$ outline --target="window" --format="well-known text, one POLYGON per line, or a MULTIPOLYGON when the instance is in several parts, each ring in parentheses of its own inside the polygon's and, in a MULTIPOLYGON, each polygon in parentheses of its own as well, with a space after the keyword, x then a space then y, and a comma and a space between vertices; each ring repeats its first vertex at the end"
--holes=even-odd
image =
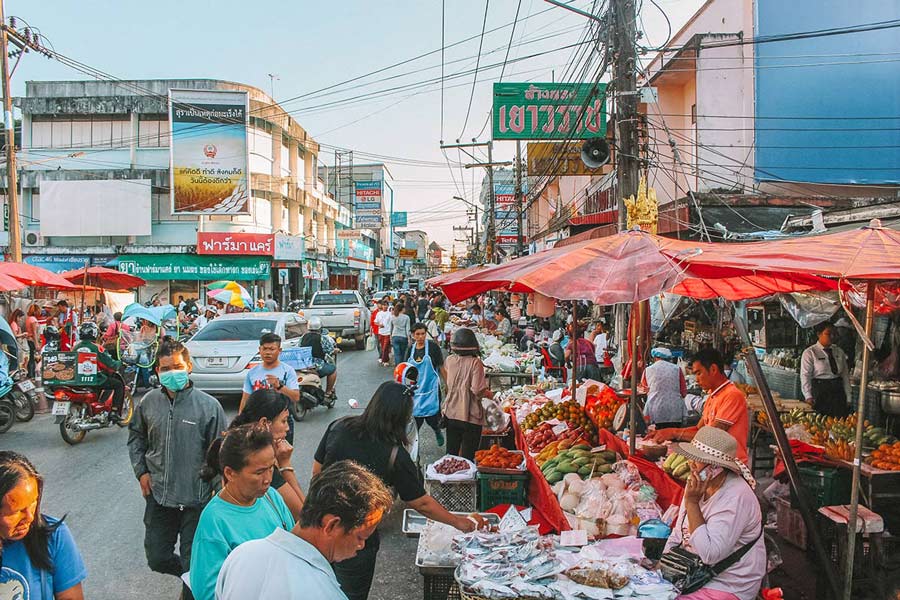
POLYGON ((291 339, 298 338, 305 334, 306 326, 302 321, 292 319, 286 322, 285 327, 285 335, 286 339, 291 339))
POLYGON ((273 320, 235 318, 231 319, 215 319, 202 329, 193 337, 191 341, 258 341, 263 333, 275 332, 277 322, 273 320))
POLYGON ((359 304, 356 295, 352 293, 340 293, 324 292, 316 295, 312 304, 314 306, 345 306, 359 304))

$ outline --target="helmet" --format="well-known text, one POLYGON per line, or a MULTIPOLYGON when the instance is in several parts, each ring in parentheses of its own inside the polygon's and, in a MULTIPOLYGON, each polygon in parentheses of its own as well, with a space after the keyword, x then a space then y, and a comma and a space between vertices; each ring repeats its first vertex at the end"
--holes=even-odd
POLYGON ((394 380, 398 383, 405 385, 416 385, 418 374, 418 370, 416 366, 408 362, 398 363, 395 368, 394 373, 394 380))
POLYGON ((308 323, 308 331, 322 331, 322 323, 320 318, 314 316, 309 318, 308 323))
POLYGON ((44 328, 43 334, 46 341, 60 341, 60 333, 59 328, 53 325, 49 325, 44 328))
POLYGON ((95 341, 99 336, 99 328, 97 324, 91 321, 86 321, 80 325, 78 332, 80 339, 95 341))
POLYGON ((471 329, 463 327, 456 330, 453 334, 451 341, 451 349, 456 350, 479 350, 479 343, 474 333, 471 329))

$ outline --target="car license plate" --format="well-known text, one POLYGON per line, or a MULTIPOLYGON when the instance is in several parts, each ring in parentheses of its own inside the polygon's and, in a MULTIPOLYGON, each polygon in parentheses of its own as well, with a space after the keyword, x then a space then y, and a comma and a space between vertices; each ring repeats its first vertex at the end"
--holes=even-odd
POLYGON ((52 411, 52 415, 57 416, 65 416, 68 414, 71 402, 66 401, 55 401, 53 405, 52 411))
POLYGON ((210 357, 206 359, 206 363, 208 367, 225 367, 227 364, 225 357, 210 357))
POLYGON ((35 389, 34 383, 30 380, 23 380, 17 384, 18 389, 24 392, 28 392, 35 389))

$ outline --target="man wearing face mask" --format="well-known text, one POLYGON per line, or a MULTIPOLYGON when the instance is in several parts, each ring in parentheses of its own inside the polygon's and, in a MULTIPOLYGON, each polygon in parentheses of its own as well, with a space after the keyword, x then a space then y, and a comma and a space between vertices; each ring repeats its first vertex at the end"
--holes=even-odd
POLYGON ((330 564, 352 558, 361 550, 391 506, 392 494, 380 478, 353 461, 346 460, 333 463, 313 478, 297 524, 289 531, 279 528, 266 538, 243 543, 230 553, 220 571, 214 596, 219 600, 347 600, 330 564))
MULTIPOLYGON (((158 348, 156 368, 162 388, 149 391, 135 408, 134 416, 129 425, 128 448, 133 469, 146 503, 144 521, 146 528, 144 545, 149 567, 154 571, 179 577, 189 569, 192 542, 201 511, 214 492, 210 484, 198 477, 209 445, 227 428, 226 415, 220 403, 213 397, 192 387, 189 377, 192 367, 190 354, 183 344, 170 337, 164 337, 158 348), (179 541, 179 553, 175 552, 175 543, 179 541)), ((191 597, 186 589, 186 599, 191 597)))

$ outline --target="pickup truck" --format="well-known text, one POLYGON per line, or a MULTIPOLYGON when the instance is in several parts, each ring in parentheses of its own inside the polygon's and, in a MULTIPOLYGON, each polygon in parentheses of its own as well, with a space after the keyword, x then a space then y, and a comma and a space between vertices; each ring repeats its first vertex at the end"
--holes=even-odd
POLYGON ((306 319, 316 316, 321 320, 323 327, 341 337, 354 339, 358 350, 365 349, 365 340, 370 328, 370 312, 364 300, 357 290, 328 290, 318 292, 314 294, 308 306, 297 312, 306 319))

